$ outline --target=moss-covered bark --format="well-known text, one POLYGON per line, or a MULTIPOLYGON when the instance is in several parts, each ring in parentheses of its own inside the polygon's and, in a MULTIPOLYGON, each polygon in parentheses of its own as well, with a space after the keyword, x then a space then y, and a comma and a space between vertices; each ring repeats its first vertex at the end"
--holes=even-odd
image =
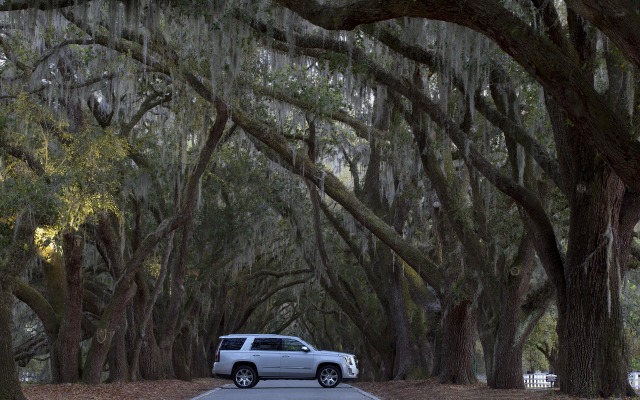
POLYGON ((57 339, 58 357, 60 358, 59 383, 71 383, 79 381, 80 361, 80 343, 82 336, 82 329, 81 325, 82 319, 83 288, 82 267, 84 252, 84 239, 68 231, 63 237, 65 283, 65 296, 62 311, 62 317, 60 323, 60 328, 57 339))
POLYGON ((5 257, 0 265, 0 399, 7 400, 24 400, 25 398, 22 392, 14 359, 11 327, 13 326, 12 320, 13 292, 16 283, 30 259, 35 255, 35 248, 33 238, 35 229, 31 216, 25 213, 18 216, 15 223, 12 242, 7 248, 3 249, 5 257))
POLYGON ((13 296, 10 290, 0 279, 0 399, 5 400, 24 400, 26 399, 21 390, 21 386, 18 379, 17 370, 14 361, 11 327, 12 325, 12 312, 13 296))

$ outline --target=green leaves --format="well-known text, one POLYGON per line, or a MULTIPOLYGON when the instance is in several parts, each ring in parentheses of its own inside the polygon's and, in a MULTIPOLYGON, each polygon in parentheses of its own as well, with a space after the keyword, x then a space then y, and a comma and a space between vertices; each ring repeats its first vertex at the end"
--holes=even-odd
POLYGON ((59 204, 54 191, 43 179, 34 177, 29 174, 16 175, 14 171, 10 171, 12 176, 6 178, 0 181, 0 191, 3 193, 0 197, 0 213, 3 217, 2 222, 9 223, 12 221, 13 217, 26 207, 30 209, 38 215, 45 216, 50 216, 54 214, 59 204))
POLYGON ((75 228, 106 210, 118 213, 117 199, 120 190, 124 160, 127 156, 128 144, 112 132, 86 125, 74 133, 68 132, 68 122, 40 105, 26 93, 22 93, 2 114, 3 134, 1 147, 19 149, 24 157, 8 157, 5 166, 0 173, 0 184, 3 195, 0 199, 0 213, 5 216, 15 215, 27 206, 36 214, 43 217, 47 224, 75 228), (40 169, 33 166, 37 163, 40 169))

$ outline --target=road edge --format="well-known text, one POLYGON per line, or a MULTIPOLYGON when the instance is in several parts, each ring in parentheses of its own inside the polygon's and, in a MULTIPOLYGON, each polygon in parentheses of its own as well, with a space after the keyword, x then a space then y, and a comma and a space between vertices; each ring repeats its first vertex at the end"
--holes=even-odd
POLYGON ((350 387, 358 392, 371 400, 382 400, 372 394, 365 391, 357 387, 351 385, 345 384, 343 385, 350 387))
POLYGON ((217 387, 217 388, 210 390, 199 395, 191 399, 191 400, 195 400, 200 399, 213 393, 221 389, 223 387, 217 387))

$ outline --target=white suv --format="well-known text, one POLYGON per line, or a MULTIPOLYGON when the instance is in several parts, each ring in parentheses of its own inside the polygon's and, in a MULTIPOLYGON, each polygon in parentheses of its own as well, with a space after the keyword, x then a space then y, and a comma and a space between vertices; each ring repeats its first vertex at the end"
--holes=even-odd
POLYGON ((233 379, 236 386, 240 388, 252 388, 259 380, 278 379, 289 379, 308 380, 317 379, 321 386, 328 388, 336 387, 341 381, 355 379, 359 376, 356 357, 351 354, 319 350, 297 337, 268 334, 235 334, 220 337, 221 341, 216 351, 213 372, 218 377, 233 379))

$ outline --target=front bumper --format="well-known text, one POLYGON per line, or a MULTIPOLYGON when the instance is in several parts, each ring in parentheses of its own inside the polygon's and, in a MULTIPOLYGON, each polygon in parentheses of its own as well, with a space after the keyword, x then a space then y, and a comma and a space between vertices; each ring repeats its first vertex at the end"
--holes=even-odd
POLYGON ((353 380, 358 378, 359 373, 359 369, 354 365, 343 365, 342 370, 342 379, 346 381, 347 380, 353 380))

